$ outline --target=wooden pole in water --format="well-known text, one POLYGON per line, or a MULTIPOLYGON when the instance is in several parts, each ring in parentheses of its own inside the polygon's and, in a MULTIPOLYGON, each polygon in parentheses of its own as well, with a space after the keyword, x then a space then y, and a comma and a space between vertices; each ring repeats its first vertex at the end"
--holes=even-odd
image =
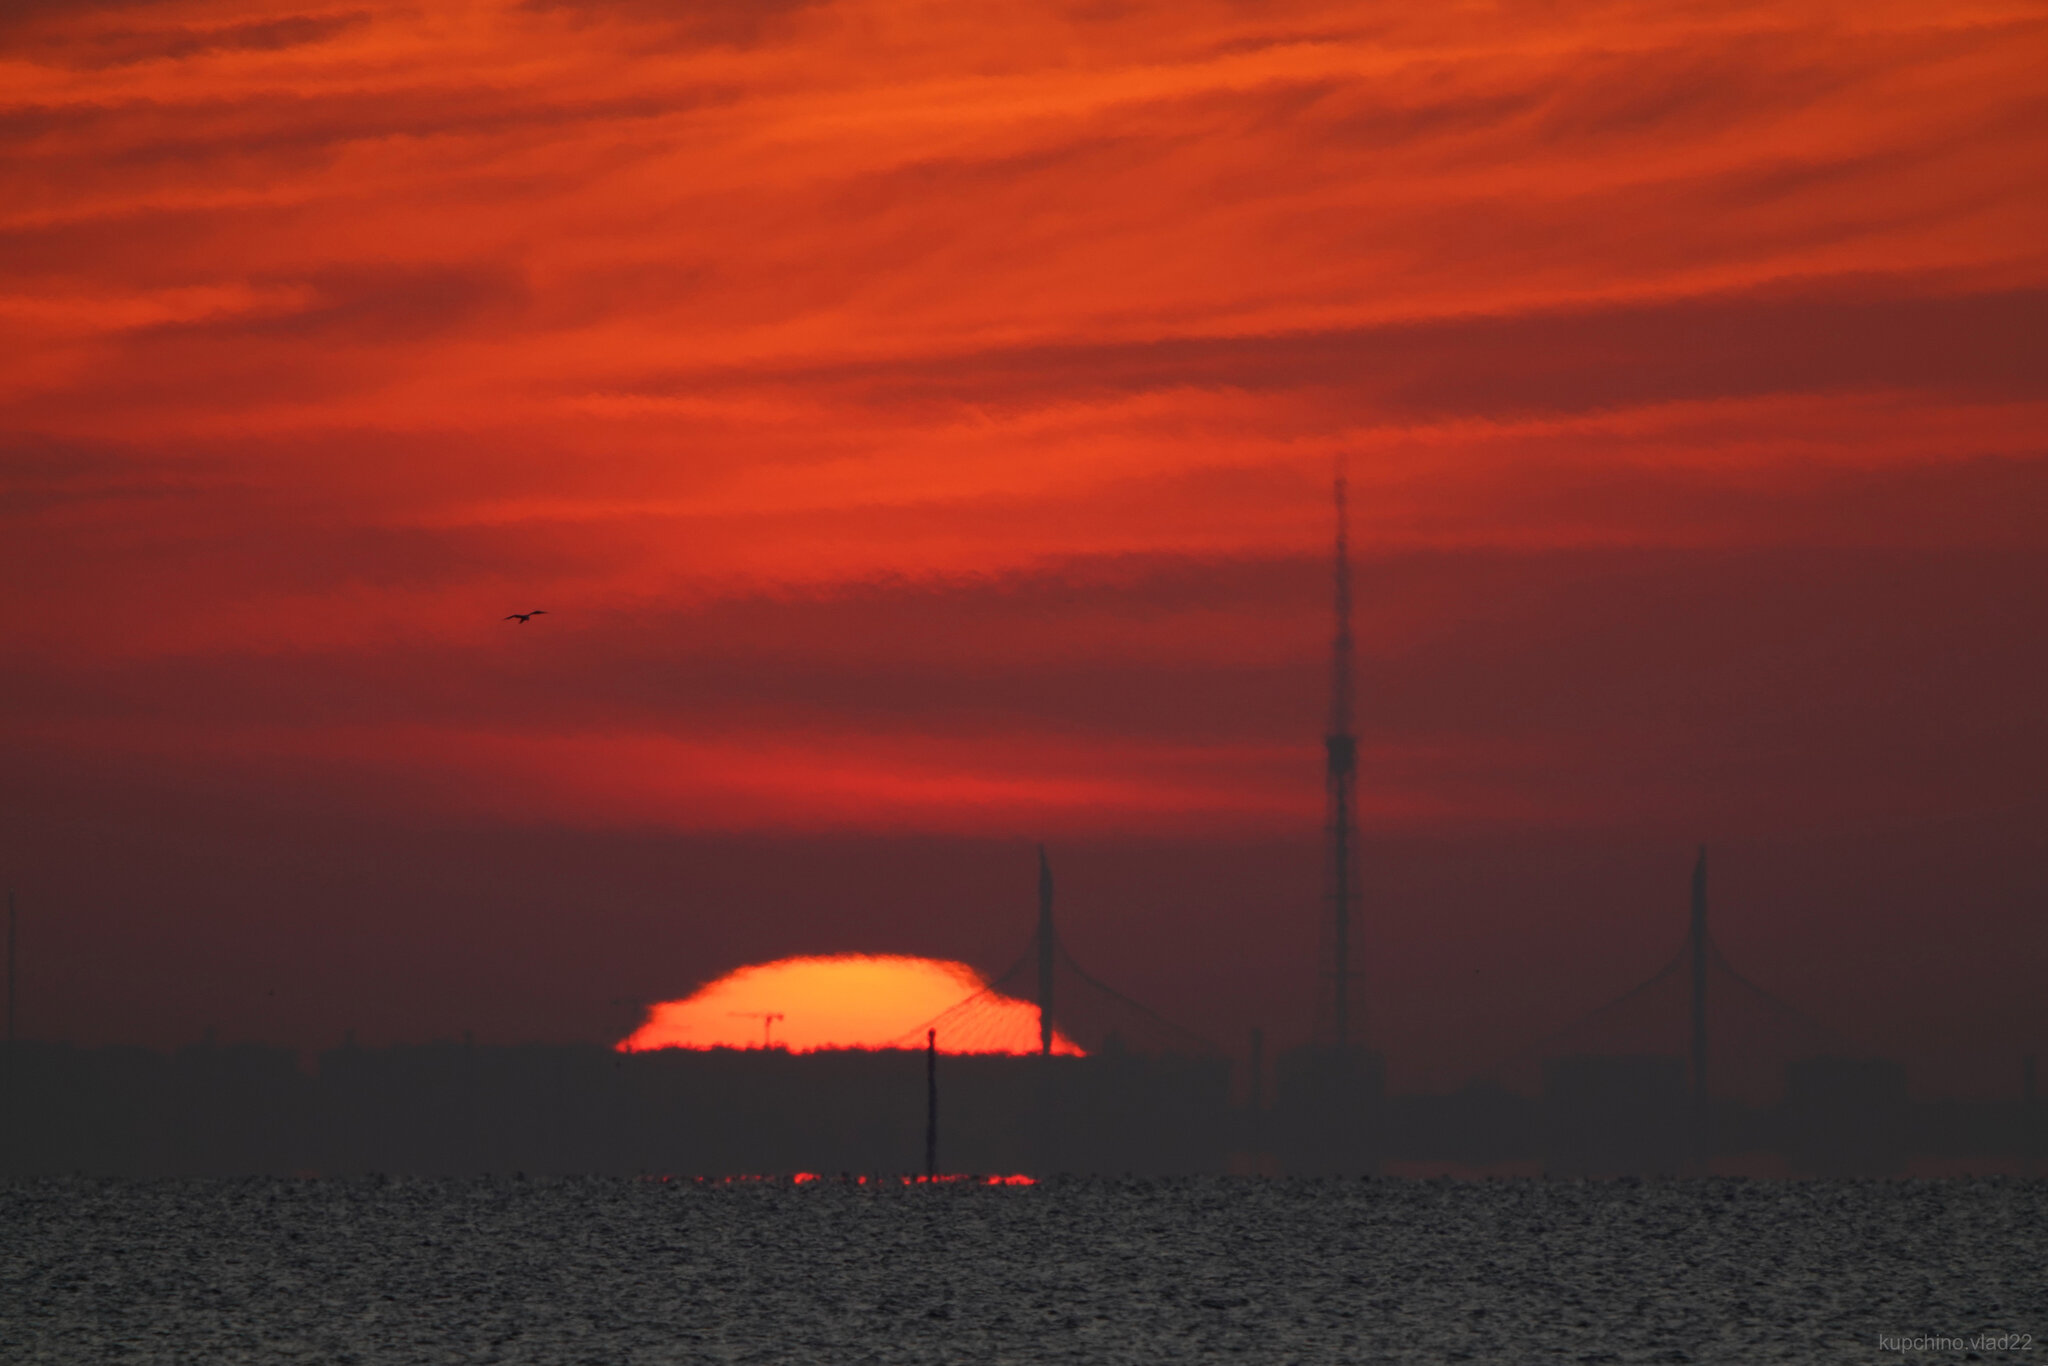
POLYGON ((925 1173, 928 1181, 935 1175, 938 1132, 937 1106, 938 1100, 936 1073, 936 1030, 928 1028, 927 1049, 927 1119, 925 1149, 925 1173))

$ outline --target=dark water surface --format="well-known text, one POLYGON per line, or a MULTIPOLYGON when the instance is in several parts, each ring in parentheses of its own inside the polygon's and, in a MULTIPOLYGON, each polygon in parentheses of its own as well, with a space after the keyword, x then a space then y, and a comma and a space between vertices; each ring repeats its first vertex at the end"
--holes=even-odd
POLYGON ((105 1181, 74 1178, 0 1185, 0 1362, 722 1362, 1965 1361, 1981 1334, 2032 1334, 2031 1350, 1975 1350, 1976 1360, 2048 1361, 2048 1182, 2003 1180, 1860 1182, 1486 1182, 1065 1179, 1029 1187, 693 1183, 571 1179, 105 1181))

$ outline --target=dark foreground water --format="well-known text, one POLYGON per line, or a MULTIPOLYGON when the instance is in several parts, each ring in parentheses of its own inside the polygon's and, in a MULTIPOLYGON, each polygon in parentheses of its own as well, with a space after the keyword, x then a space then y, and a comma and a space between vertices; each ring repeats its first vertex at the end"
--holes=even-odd
POLYGON ((1795 1182, 1051 1181, 1034 1187, 657 1183, 604 1180, 290 1180, 122 1182, 75 1179, 0 1185, 0 1362, 757 1362, 1932 1361, 2048 1359, 2048 1183, 2011 1181, 1795 1182), (1981 1340, 2023 1334, 2001 1351, 1981 1340))

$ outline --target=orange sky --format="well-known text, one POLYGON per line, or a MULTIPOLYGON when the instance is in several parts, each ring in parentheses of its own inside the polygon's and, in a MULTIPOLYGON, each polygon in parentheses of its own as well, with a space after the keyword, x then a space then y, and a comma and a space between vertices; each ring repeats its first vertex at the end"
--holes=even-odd
MULTIPOLYGON (((132 864, 225 835, 165 815, 216 800, 304 811, 283 846, 314 848, 338 819, 438 828, 802 839, 817 834, 1159 841, 1315 837, 1329 472, 1349 456, 1360 562, 1362 793, 1370 840, 1617 829, 1665 845, 1932 830, 1929 860, 1957 859, 1954 830, 2042 828, 2048 740, 2038 703, 2048 611, 2048 4, 923 4, 868 0, 541 0, 400 6, 29 0, 0 16, 0 558, 1 737, 22 819, 3 856, 29 886, 58 887, 92 854, 71 800, 132 864)), ((428 859, 392 871, 427 919, 459 880, 428 859)), ((1998 926, 2015 884, 1965 878, 1998 926)), ((671 995, 734 964, 700 961, 646 992, 671 995)), ((794 919, 767 952, 816 949, 794 919)))

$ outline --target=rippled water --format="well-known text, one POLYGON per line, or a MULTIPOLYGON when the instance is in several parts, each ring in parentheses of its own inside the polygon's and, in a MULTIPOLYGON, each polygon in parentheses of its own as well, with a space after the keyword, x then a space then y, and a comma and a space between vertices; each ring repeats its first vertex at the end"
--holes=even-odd
POLYGON ((1926 1338, 2032 1333, 2032 1351, 1978 1351, 1981 1360, 2048 1361, 2048 1184, 2037 1181, 1591 1183, 1070 1179, 1020 1187, 484 1179, 467 1181, 42 1181, 0 1186, 0 1359, 9 1362, 510 1362, 1813 1361, 1966 1360, 1926 1338))

